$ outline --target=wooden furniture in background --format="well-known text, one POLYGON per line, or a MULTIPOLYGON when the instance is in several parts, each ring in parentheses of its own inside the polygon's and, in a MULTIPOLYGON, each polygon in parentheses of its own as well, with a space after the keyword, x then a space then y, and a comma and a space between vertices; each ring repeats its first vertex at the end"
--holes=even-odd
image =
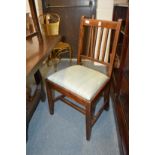
POLYGON ((28 129, 29 123, 34 112, 40 100, 45 101, 46 97, 46 95, 44 89, 42 76, 39 70, 40 67, 42 63, 49 55, 51 51, 60 40, 62 38, 59 36, 51 37, 43 36, 40 29, 36 11, 35 4, 34 0, 29 0, 29 3, 31 11, 33 21, 36 32, 30 34, 26 36, 26 78, 27 80, 30 76, 34 76, 35 82, 36 82, 36 86, 35 91, 33 95, 31 93, 31 85, 30 87, 26 80, 26 125, 27 131, 26 129, 27 135, 26 139, 27 137, 28 139, 28 129))
POLYGON ((122 18, 123 19, 121 31, 119 39, 117 51, 116 50, 117 59, 115 67, 113 71, 112 78, 112 85, 111 94, 113 101, 113 106, 115 119, 116 121, 118 138, 119 142, 119 146, 121 155, 128 155, 129 153, 129 11, 128 4, 115 4, 114 7, 113 16, 113 20, 118 20, 116 19, 122 18))
MULTIPOLYGON (((64 38, 63 41, 68 43, 71 45, 73 52, 73 58, 76 58, 77 56, 78 40, 80 19, 82 15, 83 16, 92 17, 92 15, 96 16, 96 0, 42 0, 43 12, 44 14, 54 12, 60 15, 61 20, 60 25, 60 33, 63 38, 64 38)), ((62 56, 68 58, 68 54, 65 54, 62 56)))
MULTIPOLYGON (((59 15, 55 13, 46 13, 48 14, 40 15, 39 19, 41 23, 41 27, 42 27, 44 31, 44 35, 48 36, 52 36, 59 35, 59 28, 60 22, 61 20, 59 15)), ((68 53, 69 53, 70 60, 70 64, 71 64, 72 54, 72 49, 70 44, 62 41, 60 41, 60 43, 59 41, 51 52, 46 62, 48 66, 53 65, 56 72, 57 68, 57 65, 60 61, 63 54, 68 53)))
POLYGON ((58 42, 51 52, 47 60, 47 65, 50 66, 50 62, 52 62, 52 66, 53 64, 56 72, 57 68, 57 64, 60 62, 61 58, 61 55, 65 53, 69 53, 70 60, 70 64, 71 66, 72 58, 72 50, 71 46, 67 43, 61 41, 59 42, 58 42))
POLYGON ((27 79, 29 76, 35 75, 34 76, 36 83, 36 87, 37 85, 35 92, 33 96, 30 95, 31 90, 28 90, 28 87, 27 89, 26 106, 26 111, 27 129, 28 127, 29 121, 30 121, 33 114, 40 100, 45 101, 45 93, 42 78, 41 74, 39 70, 40 66, 41 66, 43 61, 48 57, 51 51, 55 46, 61 39, 61 37, 59 36, 48 37, 44 36, 42 38, 42 42, 40 42, 37 36, 35 36, 30 39, 27 39, 26 44, 26 75, 27 79))
POLYGON ((37 14, 36 8, 35 5, 35 0, 29 0, 29 4, 32 17, 33 21, 33 23, 35 30, 34 32, 26 36, 26 39, 30 38, 37 35, 40 42, 41 40, 42 42, 42 36, 40 28, 38 19, 37 14))
POLYGON ((53 74, 46 79, 46 85, 48 100, 50 114, 54 114, 54 102, 59 99, 68 105, 79 111, 86 116, 86 140, 90 140, 92 128, 103 111, 104 109, 108 109, 109 105, 109 94, 110 82, 114 61, 117 44, 118 39, 121 25, 121 21, 116 22, 91 19, 87 19, 83 17, 81 18, 80 31, 79 39, 78 56, 77 65, 72 66, 64 69, 53 74), (81 65, 83 59, 91 60, 93 62, 97 62, 102 65, 102 69, 107 68, 106 74, 100 72, 81 65), (107 44, 107 39, 110 34, 110 29, 115 32, 112 49, 110 57, 106 63, 105 58, 105 53, 107 44), (104 95, 104 100, 103 104, 97 114, 95 114, 95 110, 96 104, 99 98, 104 95), (53 90, 56 90, 62 94, 63 94, 54 99, 53 90), (73 100, 81 105, 81 106, 76 105, 66 98, 67 97, 73 100), (85 51, 86 47, 89 50, 85 51), (99 56, 101 52, 102 57, 99 56), (105 31, 107 33, 102 33, 105 31))
POLYGON ((51 51, 53 50, 57 43, 61 40, 61 36, 60 35, 58 36, 45 36, 41 37, 43 38, 42 42, 40 42, 37 36, 34 36, 33 38, 26 40, 26 76, 29 76, 30 74, 31 72, 31 74, 36 72, 41 65, 44 60, 49 56, 51 51))

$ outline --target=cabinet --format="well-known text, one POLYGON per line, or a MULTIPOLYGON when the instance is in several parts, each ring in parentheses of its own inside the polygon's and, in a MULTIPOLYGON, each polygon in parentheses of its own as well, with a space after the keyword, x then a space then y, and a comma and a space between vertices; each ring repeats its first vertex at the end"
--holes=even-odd
POLYGON ((111 97, 112 95, 114 113, 117 129, 118 138, 119 142, 119 146, 121 155, 128 155, 129 153, 129 45, 129 9, 128 4, 122 4, 124 5, 119 4, 115 4, 114 7, 113 16, 113 20, 117 21, 120 17, 121 18, 123 19, 122 24, 122 28, 120 34, 118 45, 116 53, 116 58, 114 70, 112 76, 112 82, 111 97))

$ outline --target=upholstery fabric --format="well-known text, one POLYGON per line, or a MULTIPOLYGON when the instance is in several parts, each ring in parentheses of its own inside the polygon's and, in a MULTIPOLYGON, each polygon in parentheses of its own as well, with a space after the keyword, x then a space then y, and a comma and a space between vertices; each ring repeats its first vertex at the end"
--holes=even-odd
POLYGON ((98 90, 109 78, 108 76, 99 72, 83 66, 79 65, 75 65, 59 71, 55 73, 48 77, 48 80, 61 86, 77 94, 87 100, 91 100, 92 98, 98 90))

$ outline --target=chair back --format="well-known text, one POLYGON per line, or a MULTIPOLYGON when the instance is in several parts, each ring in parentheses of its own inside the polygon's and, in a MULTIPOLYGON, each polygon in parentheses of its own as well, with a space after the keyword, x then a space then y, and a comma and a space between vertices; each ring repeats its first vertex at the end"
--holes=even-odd
POLYGON ((107 67, 107 74, 110 78, 111 76, 113 67, 116 51, 121 25, 122 20, 121 19, 118 21, 111 21, 92 19, 88 19, 83 16, 81 19, 80 28, 79 41, 78 52, 78 56, 77 63, 80 64, 81 64, 81 59, 87 59, 101 64, 107 67))

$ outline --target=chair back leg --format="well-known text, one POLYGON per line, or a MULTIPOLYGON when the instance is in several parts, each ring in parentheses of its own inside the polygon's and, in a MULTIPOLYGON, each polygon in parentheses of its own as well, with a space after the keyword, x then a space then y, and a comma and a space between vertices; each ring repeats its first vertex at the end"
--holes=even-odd
POLYGON ((86 138, 89 142, 91 136, 92 124, 93 112, 92 114, 93 110, 91 104, 87 104, 86 107, 86 138))

